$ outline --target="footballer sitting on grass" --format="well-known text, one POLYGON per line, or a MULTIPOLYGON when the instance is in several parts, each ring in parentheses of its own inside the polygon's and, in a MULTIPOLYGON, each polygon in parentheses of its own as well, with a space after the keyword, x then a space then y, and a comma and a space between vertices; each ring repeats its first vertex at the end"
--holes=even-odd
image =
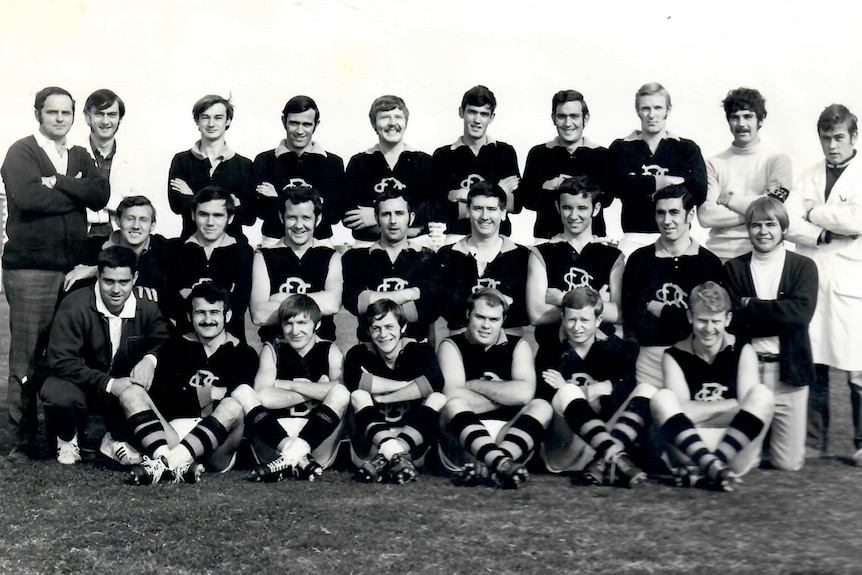
POLYGON ((741 344, 735 336, 726 332, 732 316, 730 299, 726 290, 714 282, 709 281, 694 288, 689 299, 690 305, 687 315, 692 326, 692 335, 678 342, 666 350, 663 358, 664 388, 656 392, 650 404, 653 417, 668 445, 667 455, 672 466, 690 477, 700 475, 702 480, 691 480, 692 484, 709 486, 718 490, 732 491, 741 476, 760 463, 762 444, 773 415, 774 403, 772 391, 760 382, 757 356, 751 344, 741 344))

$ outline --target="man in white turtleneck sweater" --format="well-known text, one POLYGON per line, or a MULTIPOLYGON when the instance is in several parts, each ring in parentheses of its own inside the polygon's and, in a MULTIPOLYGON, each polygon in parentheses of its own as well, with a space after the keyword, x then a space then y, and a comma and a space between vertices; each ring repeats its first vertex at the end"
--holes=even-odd
POLYGON ((758 90, 747 88, 737 88, 729 92, 723 103, 728 124, 733 137, 733 143, 729 148, 707 160, 708 189, 706 201, 698 207, 697 215, 700 225, 710 230, 705 246, 724 262, 734 257, 752 251, 744 216, 750 203, 762 195, 780 188, 790 189, 793 177, 791 160, 786 154, 774 152, 766 147, 761 141, 759 132, 767 115, 765 100, 758 90))
POLYGON ((750 341, 757 354, 761 381, 774 392, 775 409, 768 448, 772 465, 778 469, 799 470, 805 462, 806 416, 810 384, 814 379, 814 367, 808 329, 817 301, 818 269, 811 259, 786 250, 782 241, 790 223, 787 211, 779 200, 769 196, 755 199, 745 212, 745 225, 753 251, 728 261, 725 265, 727 288, 733 307, 731 331, 743 340, 750 341))

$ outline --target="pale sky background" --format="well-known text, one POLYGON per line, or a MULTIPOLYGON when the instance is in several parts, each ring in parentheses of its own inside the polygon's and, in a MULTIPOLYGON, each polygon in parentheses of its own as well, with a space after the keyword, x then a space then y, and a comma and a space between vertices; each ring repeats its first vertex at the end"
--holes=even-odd
MULTIPOLYGON (((406 141, 427 153, 454 140, 462 131, 457 111, 463 91, 480 82, 494 90, 498 100, 497 116, 489 134, 515 146, 522 166, 530 147, 555 136, 550 117, 550 96, 559 89, 572 88, 584 92, 592 115, 585 134, 604 146, 639 126, 633 107, 636 88, 648 81, 660 81, 672 94, 673 107, 668 126, 673 132, 696 141, 707 158, 728 146, 731 138, 719 103, 729 89, 740 86, 758 87, 768 100, 764 139, 791 155, 796 173, 821 157, 815 127, 817 115, 828 103, 843 103, 858 114, 862 108, 862 46, 855 38, 862 10, 856 2, 749 1, 689 2, 678 0, 581 2, 558 0, 519 2, 384 0, 291 0, 110 2, 90 0, 4 0, 0 8, 0 52, 2 64, 0 151, 37 128, 32 109, 34 93, 46 85, 60 85, 74 94, 79 108, 70 139, 84 145, 89 132, 80 112, 88 93, 103 86, 114 90, 126 101, 127 113, 117 137, 121 148, 135 150, 148 179, 148 192, 159 207, 159 232, 173 236, 178 220, 166 207, 167 168, 174 153, 189 148, 199 136, 190 114, 193 103, 207 92, 231 96, 237 111, 227 139, 230 146, 249 158, 276 145, 284 134, 278 117, 286 99, 304 93, 318 101, 322 120, 315 139, 346 160, 377 141, 366 116, 372 99, 387 92, 403 96, 411 112, 406 141)), ((618 230, 618 217, 610 216, 610 231, 618 230)), ((528 227, 517 225, 517 240, 528 227)))

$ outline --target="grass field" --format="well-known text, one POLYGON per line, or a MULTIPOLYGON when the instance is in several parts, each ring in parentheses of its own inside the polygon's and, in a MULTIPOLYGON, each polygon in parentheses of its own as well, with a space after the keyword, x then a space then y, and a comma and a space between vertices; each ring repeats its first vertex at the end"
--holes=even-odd
MULTIPOLYGON (((60 466, 47 457, 28 463, 11 463, 0 457, 0 573, 21 574, 168 574, 313 573, 323 574, 572 573, 758 573, 862 573, 862 469, 850 466, 845 456, 810 460, 800 473, 754 470, 733 494, 674 488, 651 482, 636 490, 586 487, 574 484, 569 476, 533 475, 525 488, 517 491, 456 487, 445 477, 423 475, 417 483, 401 486, 356 484, 347 469, 326 472, 315 482, 250 483, 248 470, 205 476, 199 485, 160 485, 150 488, 126 486, 123 473, 95 460, 70 468, 60 466)), ((832 446, 844 456, 851 450, 847 388, 834 383, 832 446)), ((0 381, 5 382, 9 308, 0 297, 0 381)), ((0 430, 0 445, 8 452, 8 431, 0 430)), ((6 410, 4 384, 0 409, 6 410)))

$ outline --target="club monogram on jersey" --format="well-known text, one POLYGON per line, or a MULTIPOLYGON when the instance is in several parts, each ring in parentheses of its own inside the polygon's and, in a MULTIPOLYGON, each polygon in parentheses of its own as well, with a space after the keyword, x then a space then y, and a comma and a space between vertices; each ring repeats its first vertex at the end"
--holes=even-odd
POLYGON ((312 289, 312 284, 309 283, 298 277, 289 277, 278 288, 279 293, 288 294, 306 294, 311 287, 312 289))

